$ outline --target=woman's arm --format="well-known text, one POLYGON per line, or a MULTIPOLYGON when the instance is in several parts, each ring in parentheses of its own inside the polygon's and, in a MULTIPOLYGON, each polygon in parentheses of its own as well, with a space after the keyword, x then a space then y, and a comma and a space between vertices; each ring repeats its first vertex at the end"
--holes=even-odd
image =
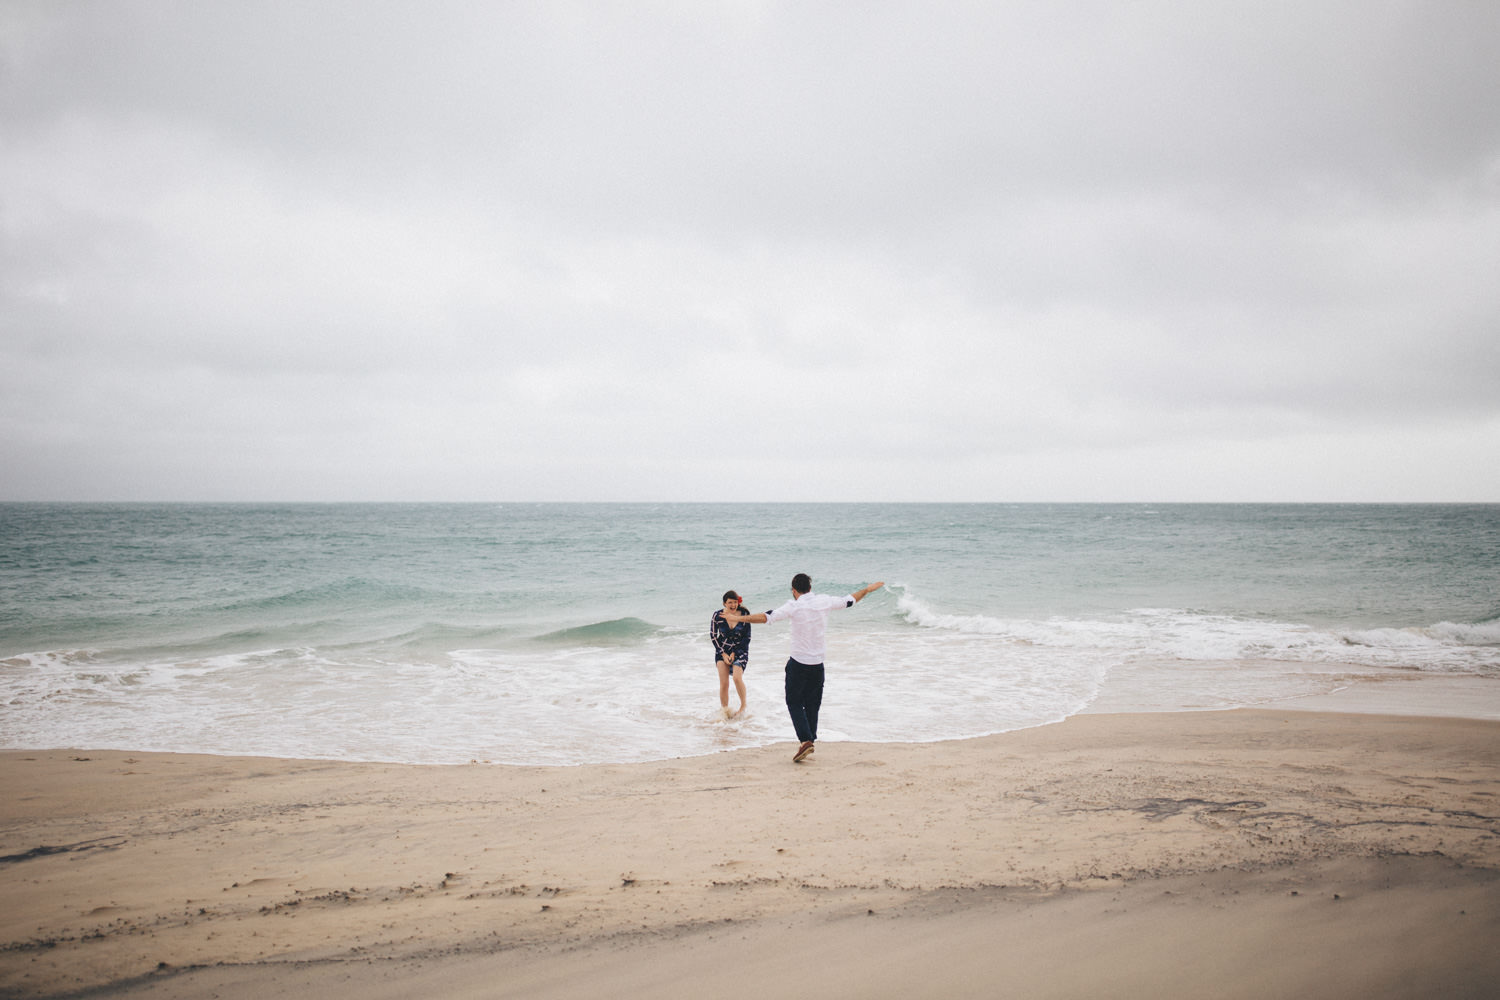
POLYGON ((729 625, 723 612, 715 612, 711 618, 710 636, 712 644, 721 656, 725 654, 730 639, 729 632, 729 625))

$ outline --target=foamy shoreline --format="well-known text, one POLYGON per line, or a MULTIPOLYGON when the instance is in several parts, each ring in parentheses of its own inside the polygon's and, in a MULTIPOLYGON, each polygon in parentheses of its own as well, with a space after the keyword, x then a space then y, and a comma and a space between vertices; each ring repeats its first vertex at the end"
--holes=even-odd
POLYGON ((1493 943, 1500 917, 1500 723, 1478 720, 1261 710, 1089 716, 996 736, 929 744, 825 743, 805 766, 789 763, 791 744, 644 764, 549 767, 383 765, 102 751, 0 752, 0 871, 7 903, 0 918, 0 997, 60 996, 98 986, 114 996, 538 997, 714 994, 734 998, 802 988, 826 996, 992 996, 997 982, 1028 996, 1076 996, 1108 986, 1115 996, 1411 996, 1412 984, 1443 983, 1443 996, 1482 996, 1500 973, 1493 943))
MULTIPOLYGON (((268 746, 196 745, 181 727, 160 741, 79 741, 66 744, 138 752, 143 745, 163 753, 430 766, 453 766, 479 763, 512 766, 593 766, 705 757, 768 747, 791 738, 791 727, 774 684, 759 676, 750 682, 751 710, 747 716, 726 724, 719 715, 711 684, 704 683, 681 716, 656 720, 665 730, 651 757, 592 755, 586 747, 575 750, 562 760, 508 759, 492 747, 471 746, 452 739, 446 752, 435 757, 380 754, 383 732, 375 718, 363 722, 364 743, 341 752, 325 746, 301 745, 295 740, 270 740, 268 746)), ((1486 676, 1438 675, 1412 670, 1342 676, 1337 690, 1227 704, 1215 698, 1184 698, 1167 702, 1138 684, 1109 682, 1089 704, 1072 715, 1143 714, 1260 709, 1500 720, 1500 679, 1486 676)), ((825 704, 822 739, 828 743, 851 742, 839 726, 862 720, 862 706, 825 704)), ((853 737, 852 741, 873 745, 945 742, 990 737, 997 732, 966 732, 932 738, 884 739, 853 737)), ((594 709, 582 709, 569 718, 570 732, 579 740, 589 739, 589 719, 598 719, 594 709)), ((863 683, 853 670, 835 681, 840 696, 863 683)), ((45 750, 58 746, 21 739, 0 750, 45 750)), ((1060 715, 997 731, 1016 732, 1057 723, 1064 717, 1060 715)), ((408 730, 416 722, 404 720, 408 730)))

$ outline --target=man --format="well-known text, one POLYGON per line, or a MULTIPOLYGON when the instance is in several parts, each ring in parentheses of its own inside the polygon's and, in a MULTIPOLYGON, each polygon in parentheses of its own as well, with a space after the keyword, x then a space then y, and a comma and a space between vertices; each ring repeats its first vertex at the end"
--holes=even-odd
POLYGON ((765 613, 733 616, 725 614, 725 619, 732 622, 771 623, 787 620, 791 626, 790 656, 785 669, 785 694, 787 707, 800 745, 793 758, 794 762, 801 762, 814 751, 817 734, 817 724, 824 686, 827 617, 834 610, 850 607, 884 585, 882 580, 841 598, 812 593, 811 577, 801 572, 791 580, 792 599, 776 609, 765 613))

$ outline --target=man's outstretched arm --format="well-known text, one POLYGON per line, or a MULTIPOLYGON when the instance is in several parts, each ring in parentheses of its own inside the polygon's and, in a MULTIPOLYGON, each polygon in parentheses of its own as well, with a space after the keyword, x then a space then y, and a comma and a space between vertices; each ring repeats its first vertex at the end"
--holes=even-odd
POLYGON ((868 585, 855 592, 851 595, 857 603, 870 593, 884 586, 883 580, 868 585))

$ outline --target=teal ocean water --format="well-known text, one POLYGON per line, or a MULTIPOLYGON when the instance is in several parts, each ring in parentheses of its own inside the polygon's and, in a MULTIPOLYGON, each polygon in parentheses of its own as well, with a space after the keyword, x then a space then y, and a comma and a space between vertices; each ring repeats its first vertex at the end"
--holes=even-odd
POLYGON ((1362 684, 1462 677, 1495 683, 1475 714, 1500 712, 1500 505, 397 504, 393 505, 0 504, 0 747, 88 747, 409 762, 581 763, 669 758, 790 740, 780 689, 788 637, 780 626, 756 626, 747 673, 751 712, 729 723, 720 719, 707 623, 725 589, 739 589, 753 611, 782 603, 794 572, 809 572, 818 591, 842 594, 879 578, 889 586, 832 620, 822 738, 904 742, 959 738, 1040 725, 1103 706, 1170 711, 1262 705, 1362 684))

